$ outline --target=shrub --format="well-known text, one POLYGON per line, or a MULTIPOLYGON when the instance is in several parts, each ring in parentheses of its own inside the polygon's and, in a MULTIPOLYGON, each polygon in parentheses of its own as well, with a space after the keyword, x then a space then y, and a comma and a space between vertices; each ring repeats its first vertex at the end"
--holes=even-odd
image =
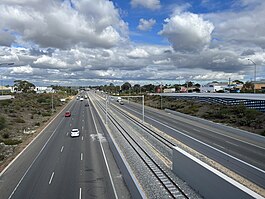
POLYGON ((0 154, 0 161, 3 161, 5 157, 3 154, 0 154))
POLYGON ((8 140, 3 140, 4 144, 7 145, 16 145, 21 143, 23 141, 19 140, 7 139, 8 140))
POLYGON ((42 115, 43 117, 50 116, 51 116, 51 113, 49 112, 43 112, 42 115))
POLYGON ((26 123, 24 122, 26 121, 21 118, 16 118, 15 117, 14 122, 19 123, 26 123))
POLYGON ((1 136, 5 139, 6 139, 10 137, 9 133, 7 132, 6 132, 1 136))
POLYGON ((0 117, 0 130, 4 129, 5 128, 7 124, 6 125, 6 121, 5 117, 1 116, 0 117))

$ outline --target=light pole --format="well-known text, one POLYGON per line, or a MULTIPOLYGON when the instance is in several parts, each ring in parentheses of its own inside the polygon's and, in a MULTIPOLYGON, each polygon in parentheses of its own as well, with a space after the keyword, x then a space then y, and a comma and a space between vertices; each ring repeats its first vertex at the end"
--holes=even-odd
POLYGON ((251 59, 247 59, 250 61, 254 64, 254 93, 256 93, 255 85, 256 79, 256 63, 251 59))

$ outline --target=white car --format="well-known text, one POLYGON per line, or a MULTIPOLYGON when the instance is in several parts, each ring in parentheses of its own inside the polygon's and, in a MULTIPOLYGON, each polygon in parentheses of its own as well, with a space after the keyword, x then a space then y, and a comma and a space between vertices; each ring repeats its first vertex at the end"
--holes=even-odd
POLYGON ((71 133, 70 134, 71 137, 77 137, 81 134, 79 134, 79 130, 77 129, 72 129, 71 133))
POLYGON ((80 100, 81 101, 83 101, 85 99, 81 97, 80 100))

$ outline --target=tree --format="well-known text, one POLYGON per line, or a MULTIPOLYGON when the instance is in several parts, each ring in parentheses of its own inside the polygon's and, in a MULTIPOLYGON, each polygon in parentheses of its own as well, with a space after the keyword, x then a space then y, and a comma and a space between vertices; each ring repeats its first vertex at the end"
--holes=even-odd
POLYGON ((155 90, 155 86, 153 84, 150 84, 142 86, 142 90, 146 92, 154 92, 155 90))
POLYGON ((131 84, 129 82, 125 82, 121 87, 121 88, 123 91, 127 91, 131 88, 131 84))
POLYGON ((243 92, 253 92, 254 88, 254 84, 252 82, 248 82, 248 80, 243 86, 241 90, 243 92))
POLYGON ((139 84, 135 84, 133 87, 133 91, 136 93, 139 93, 141 89, 141 86, 139 84))
POLYGON ((25 80, 15 80, 14 83, 15 83, 14 86, 16 86, 18 91, 21 91, 26 93, 31 92, 32 92, 35 87, 35 85, 25 80))

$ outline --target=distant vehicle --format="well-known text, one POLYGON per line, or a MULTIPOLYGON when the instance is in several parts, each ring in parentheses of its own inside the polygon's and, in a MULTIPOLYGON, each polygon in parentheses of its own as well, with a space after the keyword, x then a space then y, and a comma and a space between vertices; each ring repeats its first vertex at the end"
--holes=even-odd
POLYGON ((121 99, 123 98, 119 97, 117 98, 117 102, 119 102, 123 100, 121 99))
POLYGON ((70 111, 66 111, 65 113, 65 117, 70 117, 71 116, 71 112, 70 111))
POLYGON ((89 105, 90 104, 85 104, 85 107, 88 107, 89 105))
POLYGON ((122 101, 119 102, 120 105, 124 105, 124 102, 122 101))
POLYGON ((82 97, 81 96, 80 101, 83 101, 85 99, 82 97))
POLYGON ((70 135, 72 137, 77 137, 81 134, 79 134, 79 130, 77 129, 72 129, 70 135))
POLYGON ((87 99, 88 98, 86 94, 84 98, 87 99))

